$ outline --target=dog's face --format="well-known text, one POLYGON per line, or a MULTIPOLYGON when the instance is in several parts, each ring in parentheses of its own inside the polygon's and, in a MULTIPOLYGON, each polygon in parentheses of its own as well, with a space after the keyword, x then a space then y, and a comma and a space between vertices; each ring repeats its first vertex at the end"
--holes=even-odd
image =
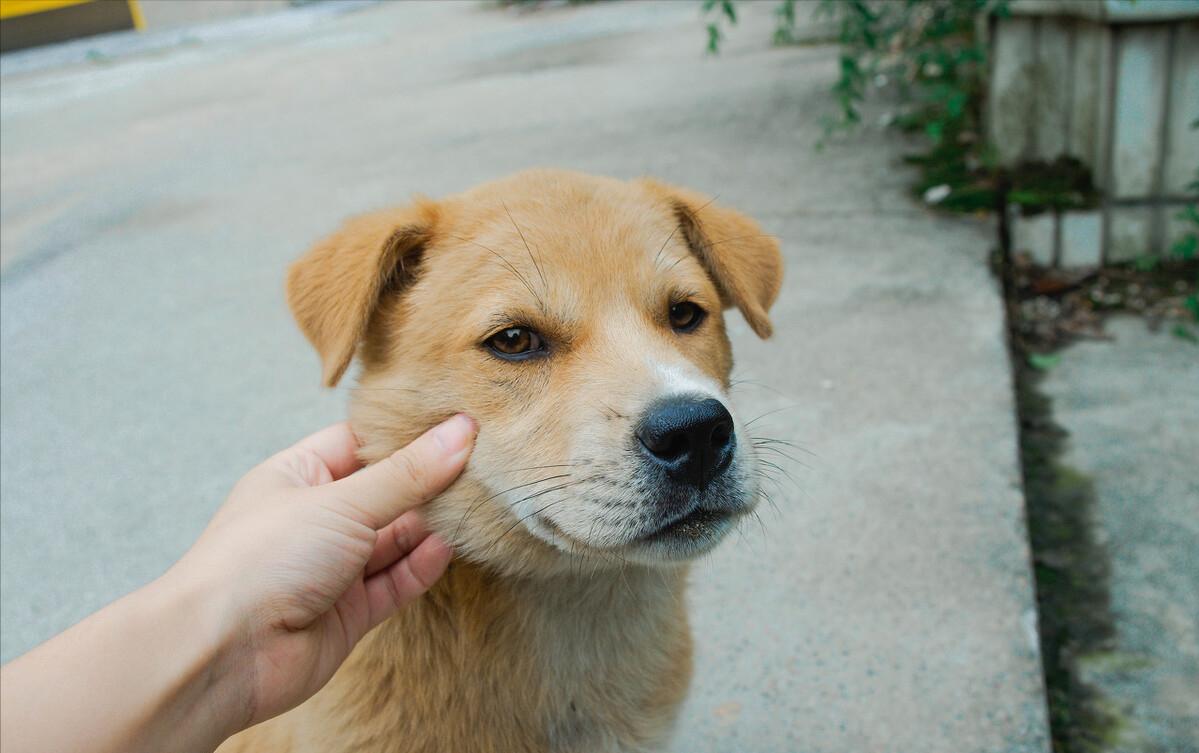
POLYGON ((309 252, 292 268, 287 293, 296 318, 323 358, 326 384, 335 384, 357 352, 363 369, 352 399, 352 419, 367 461, 379 460, 454 411, 468 412, 481 426, 475 450, 461 479, 426 510, 431 524, 464 556, 509 572, 537 573, 631 561, 657 564, 685 560, 712 548, 756 502, 758 477, 751 443, 727 398, 731 356, 722 310, 737 305, 759 336, 771 331, 767 313, 781 282, 781 262, 776 243, 745 216, 711 205, 705 198, 648 180, 626 182, 557 171, 535 171, 480 187, 463 195, 357 218, 309 252))

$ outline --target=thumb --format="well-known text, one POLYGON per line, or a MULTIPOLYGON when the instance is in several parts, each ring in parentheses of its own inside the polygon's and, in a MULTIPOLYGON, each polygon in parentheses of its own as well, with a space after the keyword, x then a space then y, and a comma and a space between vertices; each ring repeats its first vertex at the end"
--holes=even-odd
POLYGON ((460 474, 473 448, 478 425, 466 414, 458 414, 427 431, 401 450, 344 478, 318 488, 325 501, 349 517, 376 530, 386 526, 406 511, 426 502, 448 487, 460 474))

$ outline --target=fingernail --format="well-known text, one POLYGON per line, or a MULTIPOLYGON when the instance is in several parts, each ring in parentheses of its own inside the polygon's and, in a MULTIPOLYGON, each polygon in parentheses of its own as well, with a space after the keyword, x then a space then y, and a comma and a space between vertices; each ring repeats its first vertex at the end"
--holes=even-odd
POLYGON ((477 425, 469 416, 460 413, 445 421, 434 429, 434 437, 442 449, 448 454, 454 454, 465 448, 477 432, 477 425))

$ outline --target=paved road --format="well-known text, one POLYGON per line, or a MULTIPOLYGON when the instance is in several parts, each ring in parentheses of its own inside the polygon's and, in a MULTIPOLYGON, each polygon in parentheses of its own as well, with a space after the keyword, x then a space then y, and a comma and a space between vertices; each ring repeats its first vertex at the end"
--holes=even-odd
POLYGON ((210 33, 131 56, 63 67, 6 65, 0 97, 2 240, 1 653, 7 659, 162 571, 193 538, 235 478, 257 459, 343 413, 347 392, 319 390, 317 361, 291 323, 280 292, 284 265, 344 215, 425 192, 437 196, 532 165, 554 165, 622 176, 649 173, 706 191, 755 215, 783 240, 788 272, 772 342, 759 343, 733 318, 742 408, 748 415, 789 407, 761 422, 765 432, 800 442, 813 453, 764 522, 696 568, 693 595, 699 671, 674 747, 682 751, 882 751, 944 753, 1046 750, 1046 733, 999 296, 984 264, 991 236, 981 223, 933 217, 909 203, 895 140, 875 134, 814 151, 837 60, 832 47, 769 48, 770 7, 753 8, 718 60, 703 56, 704 30, 694 3, 588 5, 524 15, 468 4, 389 4, 321 18, 320 24, 257 22, 254 33, 210 33))
POLYGON ((1099 700, 1121 720, 1112 749, 1127 753, 1195 750, 1199 745, 1199 474, 1195 460, 1199 455, 1199 391, 1199 349, 1171 335, 1167 328, 1151 334, 1142 320, 1116 317, 1106 325, 1111 342, 1083 342, 1068 348, 1042 385, 1053 401, 1053 419, 1071 433, 1062 461, 1094 482, 1093 535, 1110 557, 1110 614, 1115 632, 1109 648, 1079 657, 1080 679, 1097 689, 1099 700))

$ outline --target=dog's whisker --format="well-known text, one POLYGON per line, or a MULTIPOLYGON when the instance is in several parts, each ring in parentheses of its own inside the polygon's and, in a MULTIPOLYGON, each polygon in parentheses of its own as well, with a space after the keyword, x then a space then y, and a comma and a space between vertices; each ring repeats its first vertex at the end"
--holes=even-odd
POLYGON ((680 263, 688 258, 688 256, 684 255, 675 260, 675 262, 665 269, 664 272, 669 272, 680 263))
MULTIPOLYGON (((750 512, 757 523, 758 523, 764 539, 767 539, 767 533, 764 521, 761 518, 760 514, 755 510, 750 512)), ((777 505, 776 506, 771 499, 772 505, 776 511, 778 510, 777 505)))
POLYGON ((781 474, 789 480, 793 482, 795 480, 792 474, 782 466, 772 461, 759 457, 757 459, 758 463, 781 474))
POLYGON ((759 460, 764 467, 761 471, 764 477, 775 483, 781 493, 783 490, 781 478, 789 481, 792 485, 796 485, 795 479, 783 468, 775 464, 759 460), (769 475, 771 471, 780 475, 776 476, 769 475))
POLYGON ((751 436, 751 441, 756 445, 782 445, 806 454, 816 457, 816 453, 794 442, 786 440, 761 436, 751 436))
MULTIPOLYGON (((716 194, 706 202, 693 211, 689 210, 686 206, 680 203, 675 203, 673 207, 676 213, 681 212, 685 213, 694 223, 698 224, 697 215, 704 209, 713 203, 719 198, 719 194, 716 194)), ((654 266, 656 267, 661 254, 670 241, 681 227, 681 223, 676 223, 675 227, 662 246, 654 260, 654 266)), ((677 261, 665 271, 672 269, 679 262, 677 261)))
POLYGON ((542 311, 546 311, 546 307, 544 302, 540 295, 538 295, 529 282, 519 271, 515 266, 502 255, 496 251, 476 241, 456 235, 450 235, 449 237, 474 245, 487 251, 496 257, 509 271, 513 273, 535 299, 539 307, 542 311))
POLYGON ((636 597, 630 583, 627 578, 625 571, 627 564, 627 559, 618 554, 620 561, 619 576, 625 587, 627 592, 632 599, 636 602, 636 597))
POLYGON ((547 284, 542 269, 529 244, 523 232, 513 217, 505 202, 501 198, 501 203, 507 215, 513 226, 517 231, 535 268, 542 283, 543 291, 545 290, 547 284))
POLYGON ((753 234, 751 235, 746 235, 730 237, 708 242, 708 247, 712 247, 733 241, 763 238, 769 238, 776 241, 782 240, 778 236, 767 234, 753 234))
MULTIPOLYGON (((519 525, 530 518, 538 515, 557 504, 568 501, 571 497, 565 497, 561 499, 553 501, 539 509, 520 517, 501 534, 484 552, 484 556, 490 552, 499 542, 513 531, 519 525)), ((600 475, 593 476, 558 485, 545 490, 541 490, 525 496, 511 505, 513 509, 527 501, 544 495, 596 480, 600 475)))
POLYGON ((676 224, 658 251, 654 258, 653 264, 656 269, 660 259, 660 258, 666 247, 673 238, 681 226, 676 223, 676 224))
POLYGON ((599 403, 604 409, 604 410, 614 418, 620 419, 627 418, 627 416, 621 413, 611 406, 604 402, 599 403))
POLYGON ((752 442, 755 454, 763 452, 770 452, 797 464, 804 465, 802 462, 784 450, 772 444, 752 442))
POLYGON ((793 400, 792 396, 784 392, 765 383, 756 380, 743 378, 735 378, 730 380, 730 389, 734 389, 744 385, 766 390, 782 397, 793 400))
POLYGON ((781 460, 785 460, 806 470, 811 470, 811 466, 780 449, 770 446, 755 446, 753 452, 754 456, 760 460, 765 459, 761 452, 768 452, 772 453, 781 460))
POLYGON ((471 505, 461 519, 455 531, 453 540, 457 541, 463 525, 469 517, 471 515, 484 504, 512 491, 543 483, 548 481, 568 478, 573 474, 567 473, 554 475, 514 486, 481 499, 471 505))
POLYGON ((734 529, 738 536, 741 543, 748 544, 749 542, 744 530, 744 522, 742 519, 734 529))
MULTIPOLYGON (((562 498, 551 502, 535 511, 519 518, 502 533, 484 552, 484 557, 501 541, 521 524, 526 520, 539 514, 558 504, 565 502, 569 498, 562 498)), ((545 491, 544 493, 561 490, 574 484, 565 484, 545 491)), ((539 495, 532 495, 524 499, 530 499, 539 495)))
POLYGON ((525 467, 521 468, 507 469, 510 472, 517 472, 555 468, 580 467, 587 464, 583 463, 564 463, 562 464, 551 464, 525 467))
POLYGON ((788 410, 793 410, 802 407, 800 404, 794 404, 792 405, 784 406, 764 413, 748 421, 744 425, 747 427, 766 417, 788 410))
MULTIPOLYGON (((584 551, 586 555, 592 548, 591 542, 595 527, 599 523, 599 518, 597 517, 593 519, 593 520, 586 539, 585 545, 586 549, 584 551)), ((582 573, 582 566, 580 563, 580 576, 582 573)))
MULTIPOLYGON (((756 472, 757 478, 761 481, 771 484, 780 495, 786 492, 781 480, 768 469, 760 468, 756 472)), ((758 490, 770 500, 769 493, 764 484, 758 490)))

